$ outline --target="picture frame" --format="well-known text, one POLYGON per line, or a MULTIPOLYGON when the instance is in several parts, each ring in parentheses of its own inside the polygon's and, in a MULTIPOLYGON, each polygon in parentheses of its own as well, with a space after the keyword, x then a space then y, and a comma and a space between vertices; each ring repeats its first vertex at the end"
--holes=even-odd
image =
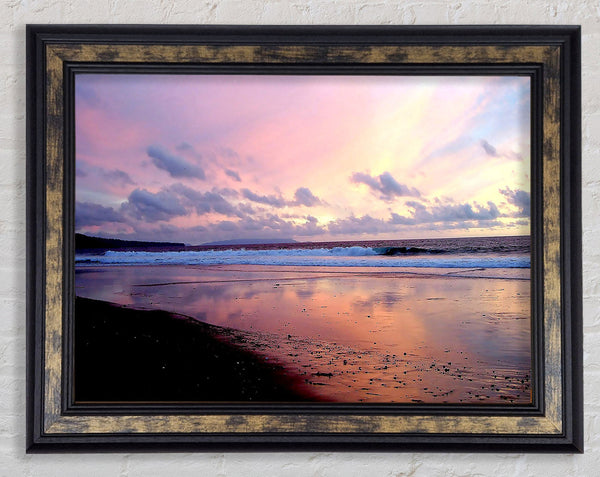
POLYGON ((267 450, 476 451, 583 453, 581 257, 580 27, 574 26, 262 26, 27 25, 27 452, 267 450), (74 282, 74 77, 85 72, 164 72, 204 74, 278 74, 455 75, 517 75, 531 78, 531 257, 532 403, 527 405, 388 404, 158 403, 78 403, 73 400, 74 282))

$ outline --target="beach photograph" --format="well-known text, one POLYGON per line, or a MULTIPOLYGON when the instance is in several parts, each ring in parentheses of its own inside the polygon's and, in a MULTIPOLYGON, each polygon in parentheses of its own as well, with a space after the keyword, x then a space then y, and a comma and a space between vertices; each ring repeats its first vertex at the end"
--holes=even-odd
POLYGON ((532 403, 530 147, 531 88, 529 76, 278 75, 224 74, 80 74, 75 76, 75 231, 74 395, 76 402, 309 403, 524 405, 532 403))

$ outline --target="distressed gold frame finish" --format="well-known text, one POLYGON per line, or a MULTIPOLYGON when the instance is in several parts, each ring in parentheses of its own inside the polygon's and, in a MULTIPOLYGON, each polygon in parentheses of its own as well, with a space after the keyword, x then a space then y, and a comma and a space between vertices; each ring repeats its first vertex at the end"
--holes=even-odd
POLYGON ((474 435, 490 437, 528 436, 543 439, 561 438, 574 431, 565 428, 564 322, 562 317, 564 312, 561 235, 561 159, 564 155, 564 139, 561 135, 561 109, 564 102, 560 86, 564 68, 564 47, 560 43, 541 41, 537 44, 482 44, 319 45, 225 44, 165 44, 58 41, 45 43, 44 57, 46 74, 45 93, 45 190, 44 299, 41 306, 44 319, 43 342, 42 436, 47 439, 64 436, 118 436, 231 434, 240 436, 269 433, 289 435, 324 434, 354 435, 358 434, 433 436, 438 444, 447 436, 467 442, 474 435), (543 265, 542 330, 543 354, 540 358, 545 374, 542 393, 543 413, 510 415, 499 413, 453 414, 330 414, 322 413, 234 414, 208 414, 146 413, 138 415, 124 414, 71 414, 63 412, 62 378, 65 367, 63 351, 65 296, 65 239, 64 235, 65 139, 64 83, 65 63, 84 63, 139 64, 282 64, 371 65, 394 64, 429 65, 520 65, 525 64, 542 65, 542 159, 541 163, 543 248, 540 255, 543 265))

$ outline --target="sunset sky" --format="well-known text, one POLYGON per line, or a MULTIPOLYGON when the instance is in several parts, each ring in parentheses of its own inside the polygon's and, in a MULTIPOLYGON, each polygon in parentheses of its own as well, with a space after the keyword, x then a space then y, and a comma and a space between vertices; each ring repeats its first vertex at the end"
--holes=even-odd
POLYGON ((290 238, 300 241, 356 240, 529 234, 530 217, 530 86, 528 77, 301 76, 238 75, 108 75, 81 74, 76 77, 76 232, 124 239, 173 241, 197 244, 213 241, 251 238, 290 238))

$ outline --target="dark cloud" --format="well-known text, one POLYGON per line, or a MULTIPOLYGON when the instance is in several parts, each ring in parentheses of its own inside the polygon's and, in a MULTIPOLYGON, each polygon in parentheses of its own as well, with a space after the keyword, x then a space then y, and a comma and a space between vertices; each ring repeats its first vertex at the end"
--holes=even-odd
POLYGON ((486 154, 492 157, 498 157, 499 155, 495 147, 485 140, 481 140, 481 142, 480 143, 486 154))
POLYGON ((235 222, 227 220, 213 225, 208 233, 211 240, 216 240, 229 239, 242 236, 246 238, 257 239, 272 239, 283 238, 287 239, 291 237, 308 236, 320 235, 326 232, 326 228, 318 224, 318 220, 311 216, 306 217, 304 223, 293 223, 283 219, 275 214, 266 214, 265 216, 259 217, 254 217, 246 216, 235 222))
POLYGON ((215 192, 227 197, 231 197, 236 198, 240 195, 238 191, 234 189, 230 188, 213 188, 213 192, 215 192))
POLYGON ((341 234, 377 234, 375 233, 390 231, 390 226, 386 221, 374 218, 366 214, 365 216, 359 217, 352 216, 344 219, 338 219, 329 223, 327 227, 329 233, 338 235, 341 234))
POLYGON ((225 172, 226 175, 234 179, 235 181, 240 182, 241 182, 241 179, 238 173, 238 172, 228 169, 226 169, 225 172))
POLYGON ((247 215, 252 215, 256 213, 256 211, 252 206, 252 205, 244 203, 239 203, 238 206, 239 211, 247 215))
POLYGON ((180 183, 176 183, 156 193, 152 193, 143 189, 136 189, 130 195, 127 202, 122 205, 122 211, 133 218, 145 220, 149 222, 167 221, 174 217, 189 215, 194 212, 201 215, 213 212, 228 216, 239 217, 246 216, 245 212, 229 203, 217 190, 201 192, 186 186, 180 183))
POLYGON ((362 173, 356 172, 351 177, 351 181, 354 183, 362 183, 368 186, 372 189, 378 191, 380 188, 380 184, 377 178, 375 178, 366 173, 362 173))
POLYGON ((326 232, 326 228, 318 224, 318 219, 310 215, 306 217, 306 221, 304 224, 296 225, 294 229, 294 235, 299 236, 311 236, 318 235, 322 234, 326 232))
POLYGON ((106 180, 114 184, 118 184, 122 187, 126 185, 135 185, 135 183, 127 173, 120 170, 117 169, 109 171, 104 171, 103 176, 106 180))
POLYGON ((83 178, 88 176, 88 173, 85 171, 77 164, 76 169, 76 177, 83 178))
POLYGON ((217 224, 216 223, 216 228, 220 230, 230 232, 238 229, 238 227, 235 222, 229 221, 222 221, 217 224))
POLYGON ((284 207, 286 205, 286 201, 282 197, 273 195, 263 196, 257 194, 245 188, 241 190, 243 197, 254 202, 272 206, 278 208, 284 207))
POLYGON ((173 178, 195 178, 203 180, 205 179, 205 174, 202 168, 180 157, 172 155, 157 146, 149 146, 147 149, 147 155, 151 158, 154 165, 160 169, 167 171, 173 178))
POLYGON ((239 216, 240 215, 236 208, 233 206, 219 194, 212 192, 205 192, 204 195, 203 200, 205 204, 209 204, 211 206, 212 210, 220 214, 230 216, 235 215, 239 216))
POLYGON ((94 178, 99 178, 103 182, 107 182, 113 185, 117 185, 121 187, 128 185, 135 185, 135 183, 127 173, 119 169, 107 170, 101 167, 91 165, 79 158, 76 163, 76 177, 83 178, 87 177, 94 178))
POLYGON ((367 173, 354 172, 351 177, 351 181, 354 183, 361 183, 367 185, 372 191, 382 193, 381 199, 385 200, 390 200, 395 197, 401 197, 405 196, 420 197, 420 193, 417 189, 409 187, 398 182, 388 171, 376 177, 374 177, 367 173))
POLYGON ((530 217, 530 193, 523 190, 513 190, 507 186, 505 189, 499 189, 499 192, 505 196, 508 203, 512 204, 514 206, 518 208, 518 212, 512 216, 517 217, 530 217))
POLYGON ((213 211, 228 216, 240 216, 239 211, 218 193, 213 191, 203 192, 199 192, 180 183, 178 183, 169 187, 167 190, 180 196, 181 203, 187 207, 194 208, 196 212, 200 215, 213 211))
POLYGON ((400 225, 415 225, 427 223, 444 223, 474 221, 479 221, 494 220, 502 215, 495 204, 488 200, 487 207, 478 204, 472 205, 467 203, 455 204, 437 205, 429 208, 421 203, 414 201, 409 201, 405 205, 410 208, 410 216, 403 216, 396 213, 392 213, 390 223, 400 225))
POLYGON ((415 225, 417 224, 417 220, 412 216, 410 217, 402 216, 392 211, 391 216, 391 217, 389 221, 390 224, 399 225, 415 225))
POLYGON ((481 140, 480 143, 486 154, 491 157, 501 157, 506 159, 518 161, 522 161, 524 159, 520 153, 513 151, 506 151, 500 152, 492 145, 486 140, 481 140))
MULTIPOLYGON (((175 149, 186 157, 191 157, 203 165, 201 180, 207 174, 216 173, 221 170, 229 177, 238 182, 242 181, 240 174, 236 169, 245 162, 240 159, 239 154, 234 150, 227 147, 219 146, 215 149, 203 150, 201 154, 194 146, 187 142, 182 142, 175 149)), ((185 159, 179 158, 175 158, 180 161, 185 161, 185 159)), ((165 154, 163 150, 161 154, 165 154)))
POLYGON ((311 207, 317 205, 322 204, 322 201, 317 197, 306 187, 300 187, 295 191, 294 200, 290 201, 286 201, 280 194, 279 196, 273 195, 259 195, 245 188, 241 190, 243 197, 254 202, 278 208, 281 208, 285 206, 297 206, 302 205, 307 207, 311 207))
MULTIPOLYGON (((303 224, 296 224, 283 219, 275 214, 268 214, 267 216, 257 219, 252 220, 254 226, 260 226, 261 230, 273 231, 277 231, 276 236, 279 237, 304 236, 309 236, 322 234, 326 232, 325 227, 320 226, 316 218, 311 216, 307 216, 303 224)), ((249 221, 244 221, 245 226, 249 221)))
POLYGON ((259 224, 263 226, 263 228, 268 228, 277 231, 284 231, 289 229, 294 226, 288 222, 284 219, 274 214, 268 214, 263 217, 258 219, 259 224))
POLYGON ((409 196, 420 197, 420 193, 416 189, 408 187, 396 181, 389 172, 386 171, 378 177, 381 184, 381 191, 384 195, 393 196, 409 196))
POLYGON ((310 207, 321 204, 321 200, 312 193, 307 187, 301 187, 296 190, 295 195, 295 205, 303 205, 307 207, 310 207))
POLYGON ((75 209, 75 224, 76 228, 88 226, 99 225, 112 222, 117 222, 121 223, 125 222, 124 216, 112 208, 89 202, 76 202, 75 209))
POLYGON ((448 222, 440 222, 424 224, 416 227, 420 230, 425 230, 429 231, 433 230, 437 231, 452 230, 462 230, 467 231, 471 229, 479 229, 477 228, 490 229, 496 227, 501 227, 505 228, 506 226, 503 222, 496 220, 476 220, 474 221, 448 222))
POLYGON ((144 189, 135 189, 129 196, 127 202, 122 205, 122 211, 126 213, 134 218, 144 220, 148 222, 165 221, 169 220, 174 217, 187 215, 187 211, 180 201, 176 194, 167 190, 163 190, 157 193, 152 193, 144 189))

